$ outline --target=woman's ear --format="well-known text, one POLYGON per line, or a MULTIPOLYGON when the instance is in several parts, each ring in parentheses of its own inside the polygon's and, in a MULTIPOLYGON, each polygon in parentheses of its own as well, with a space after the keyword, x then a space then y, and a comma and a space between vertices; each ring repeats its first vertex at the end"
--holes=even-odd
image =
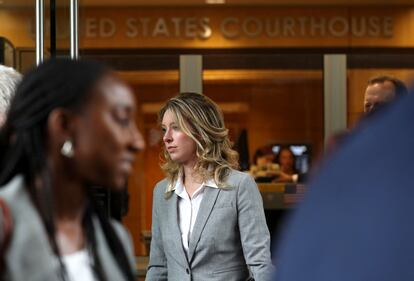
POLYGON ((62 108, 55 108, 49 115, 48 120, 47 124, 48 124, 47 130, 49 135, 49 139, 52 145, 53 142, 61 146, 65 141, 73 139, 74 115, 74 114, 67 110, 62 108))

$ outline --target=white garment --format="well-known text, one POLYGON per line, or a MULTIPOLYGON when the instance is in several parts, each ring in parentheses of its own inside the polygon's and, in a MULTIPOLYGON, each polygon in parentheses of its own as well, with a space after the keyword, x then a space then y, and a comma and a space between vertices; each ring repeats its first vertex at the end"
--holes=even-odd
POLYGON ((69 280, 74 281, 95 281, 91 266, 90 258, 86 249, 82 250, 68 255, 63 255, 62 259, 65 266, 68 274, 69 280))
POLYGON ((178 179, 174 188, 174 191, 178 197, 178 218, 182 241, 183 247, 188 257, 189 243, 194 226, 197 216, 203 197, 205 187, 207 186, 215 188, 219 188, 212 179, 202 184, 193 194, 192 198, 190 198, 183 184, 182 177, 178 179))

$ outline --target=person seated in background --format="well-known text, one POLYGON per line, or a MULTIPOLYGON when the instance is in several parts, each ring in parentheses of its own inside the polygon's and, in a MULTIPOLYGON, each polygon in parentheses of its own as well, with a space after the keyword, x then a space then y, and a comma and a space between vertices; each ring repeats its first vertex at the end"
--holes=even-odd
POLYGON ((279 165, 275 161, 275 155, 270 145, 266 145, 268 146, 263 146, 257 149, 254 155, 253 159, 254 165, 251 166, 250 170, 250 174, 255 178, 256 182, 270 182, 274 179, 279 175, 279 165))
POLYGON ((277 178, 274 179, 274 182, 282 182, 289 183, 289 182, 293 183, 302 182, 305 176, 299 172, 296 168, 296 157, 292 151, 288 146, 282 146, 279 151, 276 157, 276 162, 278 163, 280 170, 279 170, 277 178))

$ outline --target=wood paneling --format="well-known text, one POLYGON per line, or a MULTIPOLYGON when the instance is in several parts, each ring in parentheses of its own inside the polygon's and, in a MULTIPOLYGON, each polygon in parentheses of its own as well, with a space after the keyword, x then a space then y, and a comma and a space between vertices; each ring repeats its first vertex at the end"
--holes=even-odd
POLYGON ((150 103, 160 103, 177 94, 179 90, 178 83, 178 73, 170 72, 146 72, 120 73, 120 76, 129 82, 132 86, 134 90, 139 110, 137 117, 137 122, 146 142, 146 149, 141 154, 138 161, 135 166, 134 174, 131 178, 129 185, 130 201, 130 208, 127 216, 124 221, 131 233, 134 241, 136 255, 147 255, 145 247, 140 238, 142 231, 150 230, 151 225, 152 195, 152 191, 156 183, 164 177, 159 167, 161 146, 160 145, 160 133, 157 122, 157 116, 155 113, 147 114, 143 111, 142 105, 150 103))
MULTIPOLYGON (((258 147, 266 144, 280 142, 304 142, 312 145, 314 153, 318 153, 321 147, 323 138, 323 97, 321 72, 315 71, 291 71, 288 77, 286 72, 270 72, 273 76, 268 78, 269 72, 262 75, 261 79, 254 79, 260 75, 251 71, 246 72, 245 79, 210 81, 204 87, 204 93, 219 103, 231 100, 243 101, 249 105, 249 111, 238 123, 236 118, 225 115, 226 121, 230 119, 229 126, 243 127, 248 130, 250 160, 258 147)), ((230 72, 221 77, 231 77, 230 72)), ((241 75, 241 73, 236 73, 234 77, 241 75)))

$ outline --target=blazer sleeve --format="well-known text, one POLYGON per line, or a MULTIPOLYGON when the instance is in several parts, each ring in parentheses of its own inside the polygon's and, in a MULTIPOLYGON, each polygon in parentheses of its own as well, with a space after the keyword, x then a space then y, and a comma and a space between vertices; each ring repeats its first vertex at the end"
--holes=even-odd
POLYGON ((261 195, 255 182, 250 175, 245 174, 240 183, 238 189, 237 199, 238 209, 238 219, 240 235, 245 259, 251 273, 255 281, 266 281, 270 280, 273 270, 273 266, 271 261, 270 246, 270 234, 266 223, 261 195))
POLYGON ((150 249, 150 255, 148 269, 145 281, 159 281, 168 280, 167 267, 167 262, 164 250, 162 239, 162 234, 160 230, 159 210, 159 206, 158 202, 161 196, 157 196, 157 187, 155 187, 153 195, 152 221, 152 233, 150 249))

